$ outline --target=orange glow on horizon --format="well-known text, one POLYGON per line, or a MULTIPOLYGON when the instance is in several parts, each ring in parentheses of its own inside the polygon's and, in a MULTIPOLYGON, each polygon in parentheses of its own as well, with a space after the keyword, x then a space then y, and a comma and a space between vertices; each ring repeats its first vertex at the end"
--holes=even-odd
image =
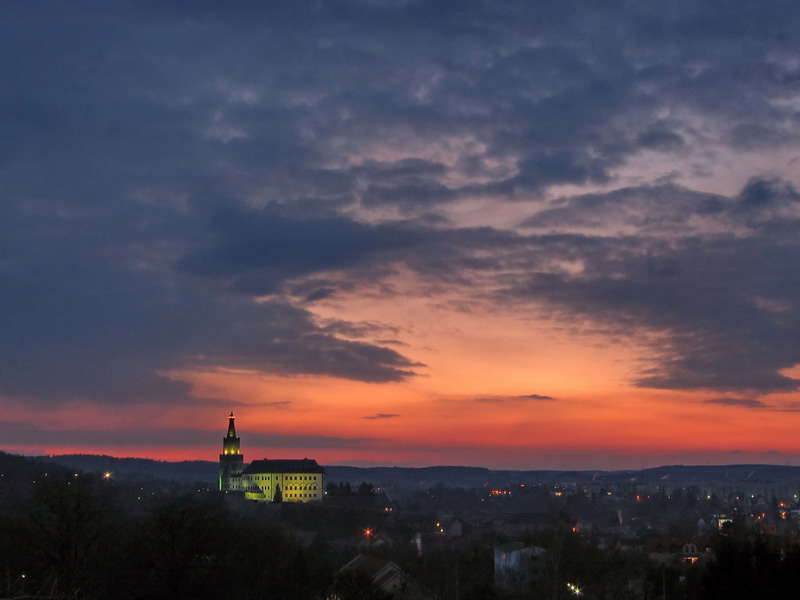
POLYGON ((793 407, 800 395, 784 394, 761 398, 772 410, 715 403, 712 393, 637 389, 630 382, 640 363, 636 338, 610 343, 593 333, 532 313, 528 317, 454 310, 446 303, 432 303, 419 294, 402 303, 348 297, 347 302, 320 304, 319 319, 349 318, 354 310, 364 321, 394 323, 401 352, 427 366, 415 368, 420 374, 401 382, 376 384, 319 376, 280 376, 239 369, 163 372, 173 379, 190 382, 195 402, 119 406, 73 403, 48 411, 17 405, 7 410, 9 420, 37 424, 36 442, 6 441, 6 450, 30 453, 91 453, 173 460, 216 460, 232 409, 236 413, 244 458, 309 456, 324 464, 471 465, 505 468, 627 468, 668 463, 784 462, 800 460, 796 419, 793 407), (101 433, 105 443, 96 436, 68 433, 80 414, 80 428, 101 433))

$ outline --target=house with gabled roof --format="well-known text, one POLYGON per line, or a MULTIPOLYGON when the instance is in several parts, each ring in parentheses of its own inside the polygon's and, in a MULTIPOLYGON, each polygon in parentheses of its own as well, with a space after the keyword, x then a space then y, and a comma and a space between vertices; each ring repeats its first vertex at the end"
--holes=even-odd
MULTIPOLYGON (((337 578, 351 574, 357 574, 365 576, 375 587, 400 600, 435 600, 435 594, 419 583, 396 564, 388 560, 360 553, 337 572, 337 578)), ((327 600, 340 600, 335 595, 327 600)))

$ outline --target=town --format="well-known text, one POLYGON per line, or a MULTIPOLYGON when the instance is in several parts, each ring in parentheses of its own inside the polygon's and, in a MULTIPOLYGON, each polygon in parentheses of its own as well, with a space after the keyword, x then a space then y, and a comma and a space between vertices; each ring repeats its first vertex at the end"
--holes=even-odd
MULTIPOLYGON (((250 477, 246 485, 198 478, 195 470, 182 477, 159 477, 160 462, 92 456, 26 458, 0 454, 2 536, 2 597, 103 598, 296 598, 346 600, 350 598, 456 600, 543 598, 688 599, 756 597, 789 598, 796 588, 800 558, 800 468, 770 465, 678 466, 618 472, 500 471, 466 467, 390 468, 319 467, 312 459, 257 460, 245 468, 231 415, 220 458, 220 472, 231 477, 231 456, 235 456, 235 477, 250 477), (320 492, 297 493, 295 477, 313 478, 320 492), (270 499, 263 491, 272 485, 270 499)), ((167 463, 176 472, 182 463, 167 463)))

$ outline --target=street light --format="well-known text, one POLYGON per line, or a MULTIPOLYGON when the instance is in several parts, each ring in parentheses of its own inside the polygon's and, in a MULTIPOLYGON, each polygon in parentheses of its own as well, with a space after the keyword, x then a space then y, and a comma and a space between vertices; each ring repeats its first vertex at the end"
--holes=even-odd
POLYGON ((580 596, 584 593, 580 587, 576 585, 571 583, 566 584, 569 590, 576 596, 580 596))

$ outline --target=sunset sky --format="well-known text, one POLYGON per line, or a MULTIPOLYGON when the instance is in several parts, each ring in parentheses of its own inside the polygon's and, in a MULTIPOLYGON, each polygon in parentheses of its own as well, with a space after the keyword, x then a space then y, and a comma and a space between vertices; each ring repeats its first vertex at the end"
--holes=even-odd
POLYGON ((27 454, 80 452, 165 459, 216 460, 232 409, 246 459, 311 457, 323 464, 614 469, 669 464, 800 463, 800 12, 796 1, 617 1, 327 0, 288 2, 6 0, 0 4, 0 449, 27 454))

